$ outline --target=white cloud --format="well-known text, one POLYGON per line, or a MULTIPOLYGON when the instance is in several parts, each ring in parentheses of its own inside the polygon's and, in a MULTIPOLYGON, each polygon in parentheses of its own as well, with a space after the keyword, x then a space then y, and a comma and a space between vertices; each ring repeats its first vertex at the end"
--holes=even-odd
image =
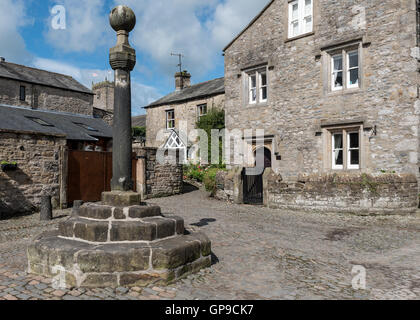
MULTIPOLYGON (((185 54, 184 63, 185 68, 192 73, 193 78, 202 76, 214 68, 215 61, 221 56, 223 47, 228 44, 239 31, 267 4, 269 0, 253 0, 249 1, 239 0, 228 0, 224 1, 218 0, 125 0, 124 4, 128 5, 135 11, 137 18, 137 25, 131 36, 131 41, 136 48, 152 57, 158 64, 167 77, 172 77, 176 70, 177 58, 169 56, 172 51, 185 54)), ((123 3, 117 0, 115 4, 123 3)))
POLYGON ((48 30, 45 36, 50 45, 66 53, 71 52, 93 52, 99 47, 107 43, 107 35, 111 34, 112 30, 109 26, 108 17, 104 5, 104 1, 100 0, 62 0, 60 4, 63 5, 66 11, 66 28, 63 30, 56 30, 52 28, 51 19, 52 21, 52 14, 48 22, 48 30))
POLYGON ((216 7, 213 20, 209 24, 212 34, 212 38, 216 47, 223 49, 227 45, 228 45, 239 32, 250 23, 255 16, 260 12, 269 1, 267 0, 255 0, 251 1, 235 0, 227 0, 216 7))
MULTIPOLYGON (((39 57, 34 59, 33 64, 34 67, 53 72, 69 75, 90 89, 93 81, 95 83, 102 81, 106 78, 111 81, 113 81, 113 70, 86 69, 82 69, 70 64, 48 59, 40 58, 39 57)), ((132 83, 132 111, 133 115, 137 115, 145 113, 142 107, 147 105, 156 100, 161 96, 155 88, 143 84, 139 82, 133 76, 132 83)))
POLYGON ((26 63, 30 59, 30 55, 26 48, 24 40, 19 32, 19 29, 31 22, 27 19, 24 2, 20 0, 0 0, 0 56, 5 57, 7 60, 20 63, 26 63))

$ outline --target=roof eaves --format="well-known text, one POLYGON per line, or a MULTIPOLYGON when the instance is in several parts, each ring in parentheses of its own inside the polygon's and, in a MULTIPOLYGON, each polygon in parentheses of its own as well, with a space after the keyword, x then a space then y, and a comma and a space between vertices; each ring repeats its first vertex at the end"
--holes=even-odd
POLYGON ((223 52, 225 52, 240 36, 250 27, 255 23, 258 19, 271 5, 275 0, 271 0, 261 11, 243 30, 223 49, 223 52))
POLYGON ((143 109, 147 109, 157 107, 176 104, 183 103, 191 101, 205 98, 215 96, 220 95, 225 93, 225 90, 218 92, 214 92, 210 94, 199 95, 197 96, 187 98, 165 102, 160 103, 156 104, 151 104, 147 106, 143 107, 143 109))

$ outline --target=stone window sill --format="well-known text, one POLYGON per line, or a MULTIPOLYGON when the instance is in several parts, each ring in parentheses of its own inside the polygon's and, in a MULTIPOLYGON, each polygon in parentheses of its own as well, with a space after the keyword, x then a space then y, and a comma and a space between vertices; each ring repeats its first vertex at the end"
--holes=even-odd
POLYGON ((263 103, 248 104, 244 106, 244 109, 250 109, 255 108, 266 107, 268 106, 268 102, 261 102, 263 103))
POLYGON ((345 89, 334 91, 330 91, 326 94, 329 96, 336 96, 352 94, 363 93, 364 90, 360 88, 353 88, 351 89, 345 89))
POLYGON ((285 41, 285 43, 291 42, 299 39, 315 35, 315 32, 308 32, 310 33, 306 33, 292 38, 287 38, 285 41))

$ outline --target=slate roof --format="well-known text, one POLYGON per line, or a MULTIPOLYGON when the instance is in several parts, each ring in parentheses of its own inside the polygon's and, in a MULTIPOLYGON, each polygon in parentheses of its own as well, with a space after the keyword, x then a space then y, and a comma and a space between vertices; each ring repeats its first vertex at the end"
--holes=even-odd
POLYGON ((145 127, 146 125, 146 115, 140 115, 142 116, 138 116, 132 117, 132 126, 135 127, 145 127))
POLYGON ((162 98, 152 103, 145 107, 145 109, 159 106, 189 101, 219 94, 225 94, 224 77, 216 79, 201 83, 185 88, 182 90, 173 92, 162 98))
POLYGON ((23 107, 19 107, 0 104, 0 131, 6 131, 28 133, 39 133, 49 135, 65 135, 67 140, 92 141, 97 141, 97 138, 112 138, 112 128, 101 119, 95 118, 88 116, 52 111, 38 110, 34 110, 23 107), (30 117, 40 119, 51 126, 42 125, 32 120, 30 117), (94 131, 88 129, 91 127, 94 131))
POLYGON ((51 72, 47 71, 16 64, 7 62, 0 62, 0 78, 5 78, 36 84, 68 90, 85 93, 92 94, 94 93, 70 76, 51 72))

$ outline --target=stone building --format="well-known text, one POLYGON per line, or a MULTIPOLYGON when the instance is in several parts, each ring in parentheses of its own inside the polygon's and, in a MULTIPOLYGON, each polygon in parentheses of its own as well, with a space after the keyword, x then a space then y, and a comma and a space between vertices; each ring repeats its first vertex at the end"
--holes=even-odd
POLYGON ((175 91, 145 107, 147 113, 146 128, 147 126, 146 141, 146 146, 158 148, 163 147, 166 149, 177 149, 184 158, 187 159, 188 149, 191 144, 184 138, 179 136, 180 129, 188 135, 194 129, 199 118, 204 115, 212 108, 224 109, 224 77, 193 85, 190 84, 191 75, 185 71, 175 73, 175 91), (157 139, 159 132, 164 133, 160 139, 157 139))
POLYGON ((0 103, 3 104, 27 107, 33 109, 50 110, 87 115, 92 115, 93 111, 93 93, 70 76, 33 68, 8 62, 1 58, 0 61, 0 103))
POLYGON ((95 96, 93 100, 93 113, 94 117, 102 119, 112 126, 113 115, 114 109, 114 92, 115 88, 114 83, 107 80, 99 83, 92 84, 92 91, 95 96))
MULTIPOLYGON (((39 206, 41 195, 51 195, 54 207, 66 207, 68 203, 69 173, 68 163, 71 152, 86 151, 94 152, 103 151, 111 151, 112 145, 112 128, 103 121, 93 116, 93 93, 70 76, 54 73, 7 62, 0 58, 0 161, 4 164, 15 164, 14 171, 6 170, 7 166, 0 171, 0 216, 6 216, 35 210, 39 206)), ((75 171, 80 169, 76 166, 75 171)))
MULTIPOLYGON (((226 126, 228 130, 253 128, 254 133, 241 137, 254 153, 258 143, 263 151, 266 169, 263 178, 263 202, 270 207, 296 209, 311 209, 373 213, 414 212, 418 206, 419 152, 419 17, 417 1, 370 0, 342 1, 320 0, 273 0, 255 18, 225 49, 226 126), (256 136, 256 129, 264 129, 264 136, 256 136)), ((241 202, 252 187, 245 188, 242 167, 253 166, 254 160, 244 163, 230 163, 236 174, 230 173, 225 188, 234 201, 241 202)))

